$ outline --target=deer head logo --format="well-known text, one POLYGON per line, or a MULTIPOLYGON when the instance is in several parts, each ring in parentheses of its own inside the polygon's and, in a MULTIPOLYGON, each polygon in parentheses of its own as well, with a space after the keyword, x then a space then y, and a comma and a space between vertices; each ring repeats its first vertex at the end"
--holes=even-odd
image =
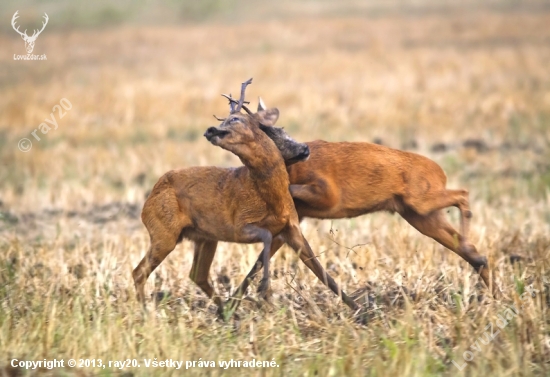
POLYGON ((12 18, 11 24, 15 31, 20 34, 22 38, 25 42, 25 47, 28 54, 32 53, 37 38, 41 33, 44 29, 47 24, 49 19, 47 14, 45 13, 44 17, 45 21, 43 23, 42 29, 38 31, 35 29, 32 36, 28 36, 26 33, 27 30, 25 28, 25 32, 20 32, 18 27, 16 27, 16 20, 19 16, 18 15, 18 11, 16 11, 12 18))

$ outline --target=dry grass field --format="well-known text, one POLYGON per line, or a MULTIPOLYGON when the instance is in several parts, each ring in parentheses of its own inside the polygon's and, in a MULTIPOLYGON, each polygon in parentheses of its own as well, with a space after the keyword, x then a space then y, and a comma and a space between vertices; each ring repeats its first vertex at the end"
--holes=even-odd
MULTIPOLYGON (((100 21, 79 28, 78 6, 63 14, 65 4, 8 1, 1 6, 0 119, 0 375, 103 376, 195 375, 330 376, 509 376, 550 375, 550 15, 548 3, 487 3, 481 8, 449 2, 414 6, 304 1, 251 7, 208 1, 209 7, 175 6, 159 14, 148 8, 127 22, 116 9, 99 10, 100 21), (242 81, 253 76, 247 98, 261 97, 282 112, 279 122, 296 140, 371 141, 423 154, 440 163, 448 177, 448 187, 469 189, 473 215, 471 239, 481 253, 488 257, 503 295, 495 301, 467 262, 420 234, 397 215, 382 213, 338 221, 307 219, 301 228, 323 265, 347 293, 361 292, 369 323, 356 323, 350 310, 312 275, 291 250, 285 248, 272 259, 272 304, 257 305, 256 280, 237 313, 239 319, 225 324, 216 319, 215 306, 188 277, 194 250, 184 240, 147 281, 148 310, 144 315, 136 301, 131 273, 150 244, 139 216, 146 194, 163 173, 174 168, 201 165, 238 166, 241 162, 230 153, 209 144, 201 134, 216 122, 211 114, 226 116, 227 104, 219 93, 237 92, 242 81), (17 61, 12 55, 25 53, 24 43, 11 28, 8 20, 20 9, 22 30, 39 24, 43 11, 49 12, 50 23, 37 40, 34 54, 47 54, 46 61, 17 61), (141 367, 67 368, 70 359, 137 360, 141 367), (11 366, 12 360, 47 360, 65 359, 65 368, 28 370, 11 366), (218 361, 276 361, 277 368, 219 368, 218 361), (144 359, 197 361, 192 368, 146 367, 144 359), (43 134, 38 127, 53 113, 59 125, 43 134), (61 119, 55 108, 65 97, 72 106, 61 119), (32 141, 32 149, 23 153, 17 146, 22 137, 32 141), (216 367, 198 367, 198 361, 216 362, 216 367), (534 298, 519 299, 523 292, 533 292, 534 298)), ((220 295, 227 297, 243 279, 262 249, 260 245, 219 244, 210 277, 220 295)), ((458 227, 458 210, 449 208, 448 218, 458 227)))

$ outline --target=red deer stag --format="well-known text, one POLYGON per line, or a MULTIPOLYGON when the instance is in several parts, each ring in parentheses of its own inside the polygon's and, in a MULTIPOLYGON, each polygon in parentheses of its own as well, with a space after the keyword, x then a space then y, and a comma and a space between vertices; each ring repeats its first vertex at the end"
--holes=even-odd
MULTIPOLYGON (((240 158, 245 166, 239 168, 195 167, 171 171, 162 176, 152 190, 144 205, 141 218, 149 233, 151 244, 150 248, 133 273, 138 300, 144 303, 144 287, 147 278, 184 237, 194 242, 194 256, 190 277, 218 305, 218 314, 226 320, 234 311, 231 307, 225 312, 220 298, 216 296, 208 278, 218 241, 244 243, 264 242, 264 254, 267 258, 274 237, 279 236, 282 243, 288 243, 299 255, 308 268, 335 293, 341 296, 344 302, 354 310, 359 306, 343 292, 321 266, 299 228, 299 220, 288 188, 290 184, 283 157, 274 143, 259 127, 273 126, 279 115, 278 109, 263 109, 254 114, 241 114, 246 86, 251 83, 251 79, 242 84, 241 96, 236 106, 230 99, 231 114, 217 127, 210 127, 204 135, 211 143, 232 152, 240 158)), ((286 135, 279 143, 292 145, 283 151, 292 154, 291 158, 304 159, 309 155, 309 149, 303 144, 295 143, 286 135)), ((264 278, 260 287, 260 293, 265 296, 269 282, 264 278)), ((264 261, 266 277, 269 258, 264 261)))
MULTIPOLYGON (((469 207, 468 190, 446 190, 446 175, 438 164, 424 156, 379 145, 363 142, 327 142, 319 140, 305 143, 310 147, 310 159, 287 167, 290 180, 290 191, 301 222, 304 217, 326 219, 353 218, 364 214, 381 211, 397 212, 411 225, 425 235, 432 238, 464 259, 478 272, 495 297, 500 293, 490 274, 486 257, 479 254, 475 246, 468 241, 469 222, 472 215, 469 207), (443 209, 452 206, 459 207, 461 218, 461 231, 460 235, 445 219, 443 209)), ((269 259, 262 254, 233 297, 237 300, 242 298, 251 280, 263 265, 263 260, 269 259)), ((275 238, 271 244, 270 259, 284 243, 280 238, 275 238)), ((283 129, 275 127, 261 127, 274 140, 283 129)), ((261 98, 258 112, 265 108, 261 98)), ((239 303, 232 303, 233 308, 239 303)))

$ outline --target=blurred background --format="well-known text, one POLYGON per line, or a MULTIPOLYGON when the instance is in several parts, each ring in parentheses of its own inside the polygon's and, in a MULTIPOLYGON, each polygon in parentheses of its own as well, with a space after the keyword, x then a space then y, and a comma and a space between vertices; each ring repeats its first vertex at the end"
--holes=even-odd
MULTIPOLYGON (((255 78, 246 95, 255 109, 258 95, 282 113, 278 121, 296 140, 367 141, 424 154, 442 165, 448 177, 448 188, 468 188, 473 214, 471 240, 491 262, 507 299, 548 274, 550 241, 550 1, 449 1, 259 0, 143 1, 1 0, 0 13, 0 288, 0 298, 9 305, 0 306, 0 350, 13 356, 72 357, 75 349, 90 357, 187 357, 259 355, 300 360, 289 364, 297 371, 324 366, 348 375, 369 364, 383 374, 411 375, 411 370, 454 373, 451 357, 459 358, 502 307, 494 303, 489 316, 479 297, 487 292, 469 265, 410 227, 396 215, 376 214, 349 220, 303 222, 302 229, 329 272, 348 292, 368 285, 384 311, 359 337, 339 315, 343 306, 294 257, 273 259, 274 289, 281 312, 260 324, 243 319, 243 332, 228 349, 224 327, 214 322, 210 301, 188 278, 193 253, 191 244, 185 241, 149 280, 147 291, 167 290, 183 301, 143 329, 134 320, 132 271, 144 254, 150 240, 139 218, 146 194, 166 170, 199 165, 240 166, 237 157, 208 143, 202 135, 207 127, 217 124, 212 115, 224 117, 229 109, 221 93, 238 93, 242 81, 255 78), (12 29, 11 18, 18 10, 20 31, 40 28, 46 12, 50 21, 37 39, 33 54, 47 56, 47 60, 14 60, 14 56, 26 54, 24 40, 12 29), (309 282, 313 287, 320 310, 293 294, 309 282), (414 311, 387 296, 391 291, 414 292, 414 311), (72 315, 51 333, 43 329, 62 312, 72 315), (325 344, 316 339, 321 328, 340 342, 325 344), (525 261, 521 269, 508 261, 525 261), (152 335, 156 341, 138 343, 152 335), (58 108, 69 101, 70 109, 58 108)), ((501 374, 514 370, 529 375, 532 364, 550 357, 550 336, 541 307, 526 314, 534 317, 507 328, 494 363, 476 357, 478 375, 501 374)), ((227 294, 242 278, 259 254, 260 246, 222 244, 214 262, 211 275, 216 289, 227 294)), ((457 213, 453 208, 448 216, 457 225, 457 213)))
POLYGON ((202 136, 203 130, 215 123, 212 113, 223 117, 228 108, 220 93, 238 92, 241 82, 253 76, 254 82, 247 93, 254 106, 257 95, 281 110, 280 124, 299 140, 352 140, 373 141, 430 155, 438 161, 457 184, 481 184, 474 194, 490 202, 509 196, 546 196, 550 182, 548 155, 550 112, 550 4, 546 1, 308 1, 254 2, 211 0, 199 1, 5 1, 0 6, 1 53, 0 154, 1 161, 0 186, 3 204, 19 211, 40 207, 71 208, 85 202, 127 201, 141 203, 145 193, 167 169, 195 165, 236 165, 238 160, 221 149, 210 146, 202 136), (25 53, 24 42, 10 26, 11 17, 18 9, 20 30, 39 28, 46 12, 50 22, 36 41, 33 54, 46 54, 47 61, 16 61, 12 56, 25 53), (74 106, 58 121, 58 128, 37 140, 29 136, 64 97, 74 106), (23 154, 16 145, 24 136, 33 142, 31 151, 23 154))

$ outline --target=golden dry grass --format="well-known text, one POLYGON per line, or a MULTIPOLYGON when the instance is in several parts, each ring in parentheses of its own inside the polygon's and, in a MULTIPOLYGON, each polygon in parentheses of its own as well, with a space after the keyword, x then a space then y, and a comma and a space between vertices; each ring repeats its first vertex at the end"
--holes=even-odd
MULTIPOLYGON (((550 68, 550 14, 544 9, 514 12, 483 10, 418 14, 346 15, 299 16, 232 23, 207 23, 182 26, 124 26, 108 29, 55 31, 41 35, 34 52, 48 54, 45 62, 12 61, 11 53, 23 54, 23 42, 12 33, 0 35, 7 57, 2 57, 0 119, 0 354, 3 374, 16 373, 7 366, 12 358, 26 360, 83 358, 109 360, 138 359, 142 368, 70 369, 34 372, 56 375, 181 375, 172 368, 145 369, 143 358, 190 360, 277 360, 279 369, 188 369, 188 375, 457 375, 548 375, 550 371, 549 290, 550 278, 550 68), (225 115, 227 108, 219 93, 238 90, 240 81, 254 76, 249 98, 259 95, 281 110, 280 123, 298 140, 380 140, 390 146, 411 148, 438 161, 447 172, 450 187, 469 188, 474 215, 471 236, 479 251, 490 259, 504 297, 494 301, 467 263, 417 232, 396 215, 377 214, 341 221, 306 220, 301 227, 323 264, 346 292, 363 291, 369 315, 366 327, 352 321, 350 311, 309 272, 288 249, 273 258, 273 306, 259 307, 247 300, 238 311, 239 321, 226 324, 216 321, 213 304, 188 278, 193 252, 188 242, 180 245, 148 281, 148 293, 169 292, 170 297, 156 306, 151 298, 148 313, 143 317, 135 300, 131 273, 148 247, 148 234, 138 218, 145 194, 168 169, 197 165, 239 166, 237 158, 209 144, 201 135, 214 121, 211 114, 225 115), (529 286, 540 291, 492 341, 482 347, 461 373, 451 362, 464 363, 462 355, 485 331, 529 286), (37 141, 30 135, 64 97, 74 105, 56 128, 37 141), (18 151, 17 142, 25 136, 34 143, 29 153, 18 151), (510 255, 521 256, 519 263, 510 264, 510 255)), ((260 245, 221 244, 210 273, 216 289, 225 296, 239 284, 260 251, 260 245)), ((456 223, 456 212, 450 209, 449 217, 456 223)))

